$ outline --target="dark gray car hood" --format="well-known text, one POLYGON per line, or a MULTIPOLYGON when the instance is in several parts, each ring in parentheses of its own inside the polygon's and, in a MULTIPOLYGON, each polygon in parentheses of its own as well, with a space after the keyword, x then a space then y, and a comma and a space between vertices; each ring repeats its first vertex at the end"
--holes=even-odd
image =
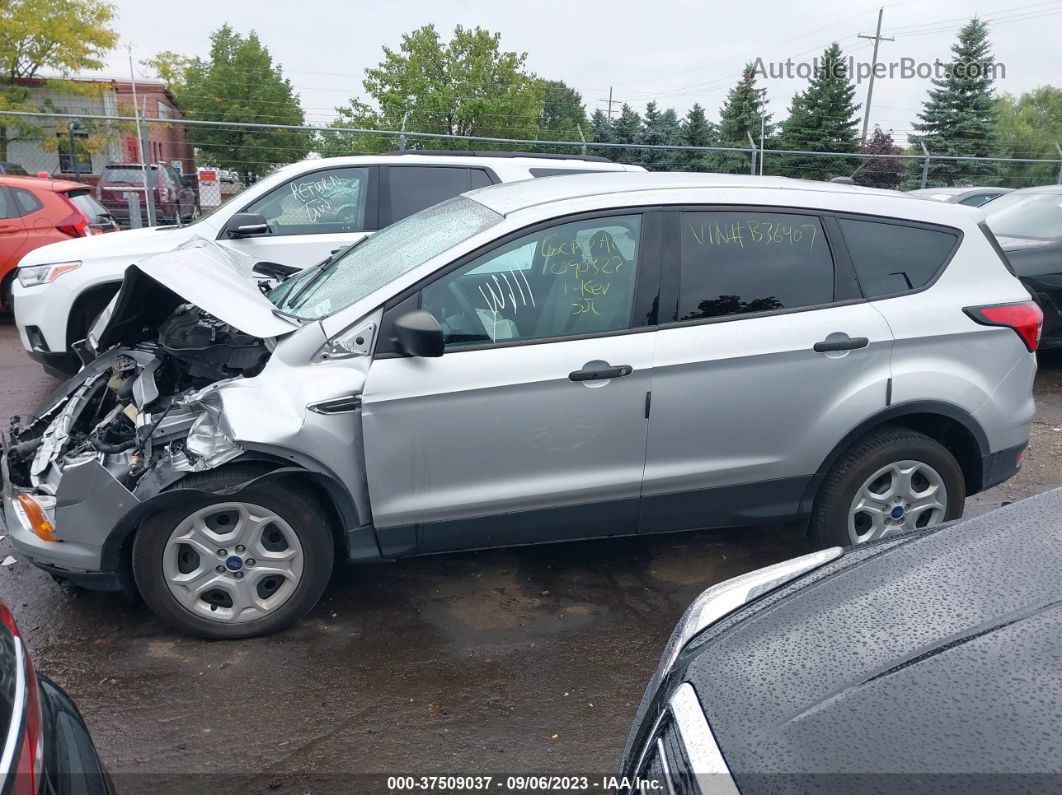
MULTIPOLYGON (((842 789, 894 790, 907 784, 888 778, 849 779, 852 773, 1062 773, 1062 488, 977 518, 882 547, 881 553, 836 569, 709 636, 683 661, 725 757, 743 791, 842 789), (809 773, 844 775, 846 779, 793 779, 786 776, 809 773)), ((933 779, 933 790, 947 789, 949 781, 967 790, 978 787, 969 779, 933 779)))

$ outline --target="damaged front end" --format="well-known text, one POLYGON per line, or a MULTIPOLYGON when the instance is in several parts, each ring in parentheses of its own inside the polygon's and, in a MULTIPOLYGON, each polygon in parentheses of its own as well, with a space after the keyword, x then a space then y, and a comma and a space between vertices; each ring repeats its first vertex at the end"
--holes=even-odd
POLYGON ((191 303, 141 272, 128 273, 107 330, 111 348, 68 381, 28 419, 14 418, 2 441, 5 521, 19 549, 34 562, 62 576, 64 572, 97 572, 107 568, 103 560, 104 546, 113 529, 141 504, 189 473, 215 468, 239 456, 243 451, 225 421, 216 388, 219 383, 253 377, 261 372, 275 348, 275 338, 254 337, 191 303))

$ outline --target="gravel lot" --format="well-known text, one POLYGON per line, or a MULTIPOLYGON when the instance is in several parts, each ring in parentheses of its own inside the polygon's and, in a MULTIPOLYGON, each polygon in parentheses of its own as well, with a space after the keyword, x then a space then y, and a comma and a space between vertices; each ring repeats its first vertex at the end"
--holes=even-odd
MULTIPOLYGON (((717 581, 804 552, 807 542, 790 532, 772 529, 591 542, 428 558, 392 564, 340 566, 325 599, 299 626, 276 637, 215 644, 178 636, 156 621, 145 608, 116 596, 65 590, 21 560, 0 570, 0 598, 12 608, 29 640, 36 665, 64 686, 80 706, 120 791, 186 791, 203 785, 237 791, 303 792, 330 789, 376 789, 354 784, 353 774, 614 773, 633 712, 672 626, 694 595, 717 581)), ((1038 418, 1024 469, 1014 480, 967 501, 970 515, 1062 484, 1062 359, 1043 357, 1037 383, 1038 418)), ((0 323, 0 422, 31 407, 57 383, 24 356, 10 322, 0 323)), ((0 558, 15 552, 6 538, 0 544, 0 558)))

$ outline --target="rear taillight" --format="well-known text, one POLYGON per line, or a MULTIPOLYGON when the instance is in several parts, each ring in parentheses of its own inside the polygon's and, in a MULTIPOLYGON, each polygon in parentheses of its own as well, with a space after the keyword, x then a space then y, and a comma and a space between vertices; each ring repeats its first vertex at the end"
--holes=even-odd
POLYGON ((56 224, 56 229, 61 232, 71 237, 79 237, 91 235, 90 229, 90 220, 77 206, 73 204, 65 194, 60 194, 61 199, 69 206, 71 213, 56 224))
POLYGON ((4 767, 2 774, 10 784, 9 792, 15 795, 37 795, 43 768, 43 725, 38 681, 20 632, 11 613, 4 605, 0 604, 0 621, 12 635, 17 665, 14 702, 9 734, 4 743, 2 763, 4 767))
POLYGON ((964 308, 965 313, 981 325, 1009 327, 1017 333, 1029 351, 1033 352, 1037 350, 1043 323, 1043 312, 1034 301, 989 305, 964 308))

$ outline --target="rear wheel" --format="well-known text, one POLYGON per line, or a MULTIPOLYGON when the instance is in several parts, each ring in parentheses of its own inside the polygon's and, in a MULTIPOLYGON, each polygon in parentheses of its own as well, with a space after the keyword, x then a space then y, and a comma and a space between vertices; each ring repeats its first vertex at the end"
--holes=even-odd
MULTIPOLYGON (((186 504, 151 516, 141 525, 133 544, 133 572, 140 592, 155 614, 179 630, 202 637, 224 639, 251 637, 279 631, 296 622, 316 604, 330 579, 334 557, 333 542, 324 505, 281 486, 252 485, 232 497, 217 496, 204 500, 191 497, 186 504)), ((186 478, 178 486, 185 489, 219 490, 243 482, 257 474, 239 466, 186 478)))
POLYGON ((818 544, 824 546, 860 544, 906 530, 922 529, 961 517, 965 497, 965 484, 962 470, 954 457, 943 445, 920 433, 899 427, 887 427, 870 434, 844 453, 828 474, 816 500, 811 521, 811 533, 818 544))

